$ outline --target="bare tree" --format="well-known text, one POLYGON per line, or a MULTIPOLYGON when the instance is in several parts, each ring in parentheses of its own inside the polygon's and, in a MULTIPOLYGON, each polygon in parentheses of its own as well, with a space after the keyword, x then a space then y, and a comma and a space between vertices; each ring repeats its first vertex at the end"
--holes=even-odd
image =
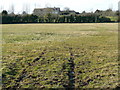
POLYGON ((93 8, 92 9, 91 7, 90 12, 93 13, 93 8))
POLYGON ((28 15, 29 12, 29 7, 27 3, 25 6, 25 10, 28 15))
POLYGON ((109 4, 109 9, 113 10, 113 4, 111 4, 113 3, 109 4))
POLYGON ((28 4, 24 4, 23 7, 23 12, 26 12, 27 15, 30 11, 30 6, 28 4))
POLYGON ((0 9, 0 14, 3 10, 3 6, 1 6, 0 9))
POLYGON ((36 2, 34 5, 36 9, 36 2))
POLYGON ((71 9, 69 7, 65 7, 64 10, 65 11, 69 11, 71 9))
POLYGON ((82 13, 86 13, 84 10, 82 13))
POLYGON ((38 2, 37 5, 35 2, 34 6, 35 8, 39 8, 41 6, 38 2))
POLYGON ((50 8, 51 6, 51 4, 47 3, 45 6, 45 8, 50 8))
POLYGON ((13 3, 10 7, 9 12, 10 14, 14 14, 14 9, 15 11, 13 3))

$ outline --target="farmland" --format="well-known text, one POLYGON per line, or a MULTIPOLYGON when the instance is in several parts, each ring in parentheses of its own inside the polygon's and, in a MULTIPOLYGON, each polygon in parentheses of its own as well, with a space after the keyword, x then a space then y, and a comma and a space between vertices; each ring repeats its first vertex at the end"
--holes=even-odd
POLYGON ((118 74, 118 31, 116 23, 108 23, 110 24, 104 23, 85 23, 83 24, 6 24, 2 25, 2 30, 3 34, 2 36, 3 40, 2 55, 3 55, 2 60, 2 70, 3 84, 3 88, 115 88, 119 85, 118 74))

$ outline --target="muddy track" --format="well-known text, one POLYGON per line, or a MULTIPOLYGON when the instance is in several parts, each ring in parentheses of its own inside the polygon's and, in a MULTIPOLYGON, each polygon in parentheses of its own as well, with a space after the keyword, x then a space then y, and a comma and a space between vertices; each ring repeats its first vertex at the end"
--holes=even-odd
POLYGON ((69 48, 70 58, 68 61, 68 63, 69 69, 67 74, 69 78, 69 81, 67 89, 68 88, 71 90, 73 90, 75 87, 75 77, 74 66, 75 68, 74 60, 74 56, 72 52, 72 48, 69 48))

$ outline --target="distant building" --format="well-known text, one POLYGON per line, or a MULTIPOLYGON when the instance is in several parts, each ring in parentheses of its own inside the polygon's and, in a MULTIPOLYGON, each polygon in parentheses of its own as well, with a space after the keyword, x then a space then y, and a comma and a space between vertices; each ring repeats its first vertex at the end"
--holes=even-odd
POLYGON ((68 10, 60 11, 60 8, 59 8, 53 7, 55 8, 35 8, 33 12, 33 14, 39 16, 43 16, 50 13, 52 14, 61 15, 79 15, 80 13, 73 10, 68 10))
POLYGON ((60 12, 60 8, 54 8, 56 7, 52 8, 38 8, 34 9, 33 14, 39 16, 43 16, 50 13, 53 14, 59 14, 60 12))
POLYGON ((80 14, 80 13, 73 10, 70 10, 66 11, 62 11, 61 10, 60 15, 76 15, 80 14))

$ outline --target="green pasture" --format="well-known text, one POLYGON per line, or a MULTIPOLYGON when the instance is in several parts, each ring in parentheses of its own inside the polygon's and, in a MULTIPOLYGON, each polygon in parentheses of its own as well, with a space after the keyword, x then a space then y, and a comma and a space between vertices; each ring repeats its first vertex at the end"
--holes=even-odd
POLYGON ((118 23, 86 23, 80 24, 2 24, 2 30, 3 34, 2 35, 3 42, 2 51, 2 64, 3 88, 68 88, 72 86, 75 88, 115 88, 119 85, 118 74, 118 23), (70 63, 72 60, 74 65, 73 70, 70 63), (70 71, 72 71, 74 76, 70 78, 70 71))

